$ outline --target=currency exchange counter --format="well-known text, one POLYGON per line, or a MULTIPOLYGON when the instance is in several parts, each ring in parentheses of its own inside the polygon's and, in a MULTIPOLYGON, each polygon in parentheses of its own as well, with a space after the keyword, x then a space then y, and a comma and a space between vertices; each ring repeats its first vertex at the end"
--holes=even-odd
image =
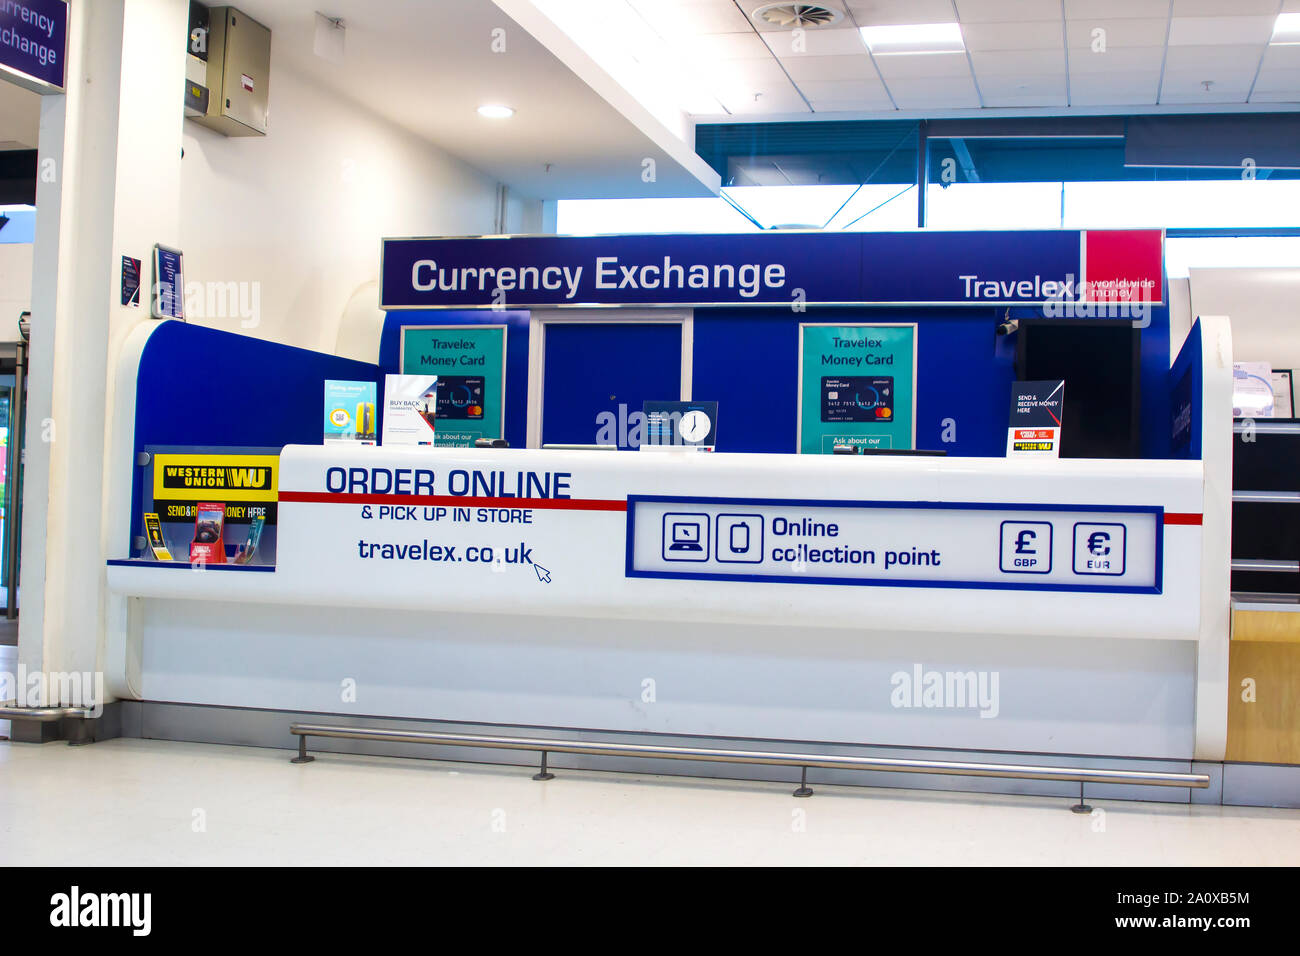
POLYGON ((1214 738, 1214 721, 1197 721, 1198 702, 1224 697, 1202 629, 1203 475, 1201 462, 746 455, 290 445, 280 455, 278 558, 272 568, 110 561, 108 585, 121 602, 126 671, 117 678, 132 697, 166 704, 650 733, 859 743, 924 750, 1090 755, 1114 765, 1129 757, 1183 771, 1214 738))
MULTIPOLYGON (((1025 336, 1006 334, 1022 319, 1077 312, 1124 289, 1143 304, 1163 303, 1162 233, 1059 230, 996 233, 388 239, 383 246, 375 364, 170 321, 136 331, 125 345, 113 397, 107 507, 105 628, 100 656, 111 696, 130 705, 131 735, 288 747, 291 721, 609 739, 673 747, 706 738, 723 746, 928 759, 1224 775, 1205 789, 1106 784, 1112 797, 1227 800, 1232 347, 1227 318, 1203 316, 1173 342, 1164 304, 1114 320, 1128 346, 1124 394, 1134 457, 1004 458, 1007 398, 1025 336), (375 381, 397 372, 448 375, 486 396, 480 413, 510 449, 322 443, 322 383, 375 381), (276 479, 259 498, 195 490, 184 504, 224 502, 228 521, 268 515, 253 564, 199 564, 145 558, 144 516, 159 510, 158 460, 208 454, 237 471, 254 463, 276 479), (849 374, 868 354, 892 362, 891 400, 864 440, 879 452, 942 448, 947 456, 829 454, 849 426, 816 410, 825 374, 849 374), (715 452, 546 449, 545 445, 634 445, 621 426, 645 401, 717 399, 724 418, 715 452), (193 389, 192 355, 220 354, 226 378, 211 394, 193 389), (499 303, 483 277, 509 278, 499 303), (601 415, 621 423, 602 438, 601 415)), ((1067 781, 875 773, 872 784, 1065 793, 1067 781)), ((569 765, 687 774, 680 762, 568 755, 569 765)), ((788 768, 708 764, 707 775, 788 778, 788 768)), ((185 548, 197 525, 162 515, 174 548, 185 548)), ((455 753, 454 757, 532 763, 532 753, 455 753)), ((823 768, 823 780, 862 783, 864 775, 823 768)), ((453 756, 396 743, 384 753, 453 756)), ((326 745, 369 753, 370 740, 326 745)), ((1090 394, 1076 378, 1066 396, 1090 394)))

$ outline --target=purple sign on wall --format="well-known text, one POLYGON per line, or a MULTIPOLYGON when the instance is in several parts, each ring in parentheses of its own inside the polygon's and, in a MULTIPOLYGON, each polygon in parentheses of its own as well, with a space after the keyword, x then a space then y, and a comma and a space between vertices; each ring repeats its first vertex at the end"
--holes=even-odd
POLYGON ((65 83, 65 64, 68 13, 66 0, 4 0, 0 5, 0 68, 16 83, 38 91, 63 90, 65 83))
POLYGON ((1072 293, 1083 270, 1081 232, 1069 230, 1034 231, 871 233, 842 232, 523 237, 450 239, 385 239, 382 246, 381 309, 623 305, 700 305, 905 304, 1038 304, 1072 293))

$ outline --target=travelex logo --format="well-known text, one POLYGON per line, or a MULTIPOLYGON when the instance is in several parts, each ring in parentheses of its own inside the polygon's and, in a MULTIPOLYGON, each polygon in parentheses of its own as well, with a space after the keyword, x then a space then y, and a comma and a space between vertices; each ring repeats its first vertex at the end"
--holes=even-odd
POLYGON ((50 925, 57 928, 129 928, 134 936, 141 937, 151 935, 152 893, 83 892, 78 885, 73 885, 67 893, 55 893, 51 898, 50 925))
POLYGON ((975 274, 960 274, 957 278, 962 284, 964 298, 994 302, 1042 302, 1045 318, 1145 318, 1159 295, 1155 283, 1150 279, 1081 281, 1071 272, 1062 278, 1045 278, 1037 273, 1033 277, 1007 280, 991 278, 975 274))
POLYGON ((457 292, 476 291, 485 293, 563 290, 565 300, 578 299, 585 273, 591 280, 593 292, 637 290, 698 290, 702 292, 736 289, 742 298, 756 298, 763 290, 784 288, 787 280, 785 265, 778 263, 682 263, 665 254, 660 262, 626 264, 616 256, 596 256, 589 272, 584 265, 516 266, 440 266, 434 259, 419 259, 411 267, 411 288, 417 292, 457 292))
POLYGON ((1071 274, 1062 279, 1045 279, 1037 273, 1031 278, 1006 280, 992 279, 975 274, 964 274, 957 277, 964 285, 964 295, 966 299, 1041 301, 1053 299, 1072 300, 1077 296, 1075 277, 1071 274))

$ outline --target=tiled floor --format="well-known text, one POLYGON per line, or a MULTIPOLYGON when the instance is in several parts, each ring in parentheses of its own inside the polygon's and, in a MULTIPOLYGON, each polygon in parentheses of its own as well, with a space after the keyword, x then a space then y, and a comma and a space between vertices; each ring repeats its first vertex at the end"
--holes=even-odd
POLYGON ((309 765, 291 765, 288 751, 121 739, 79 748, 0 743, 0 864, 738 864, 811 865, 839 864, 1293 864, 1300 862, 1300 811, 1096 801, 1103 814, 1078 817, 1059 799, 819 786, 812 800, 793 799, 786 785, 568 771, 545 783, 533 782, 527 769, 325 754, 309 765))

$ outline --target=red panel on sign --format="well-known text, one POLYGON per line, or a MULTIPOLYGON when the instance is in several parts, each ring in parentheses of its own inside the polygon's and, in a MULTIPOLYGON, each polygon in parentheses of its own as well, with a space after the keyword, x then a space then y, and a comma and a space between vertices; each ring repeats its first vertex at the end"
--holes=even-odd
POLYGON ((1122 302, 1131 301, 1162 302, 1163 233, 1159 230, 1087 230, 1084 234, 1084 293, 1086 301, 1098 302, 1107 301, 1122 302))

